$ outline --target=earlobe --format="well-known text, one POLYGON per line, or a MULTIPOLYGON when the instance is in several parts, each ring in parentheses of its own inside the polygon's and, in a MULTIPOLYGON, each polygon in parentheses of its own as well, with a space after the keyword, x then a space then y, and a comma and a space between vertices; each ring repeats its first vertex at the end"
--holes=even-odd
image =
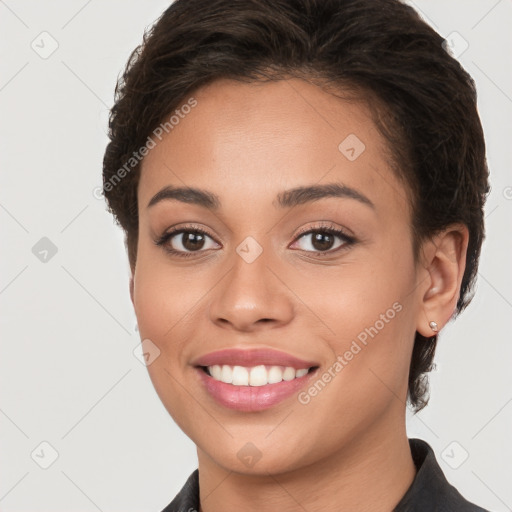
POLYGON ((437 334, 450 319, 455 311, 460 292, 460 288, 465 269, 467 248, 469 235, 467 227, 460 224, 456 224, 449 227, 432 239, 428 257, 425 263, 428 274, 429 288, 423 293, 422 302, 422 307, 417 324, 417 331, 426 338, 437 334))

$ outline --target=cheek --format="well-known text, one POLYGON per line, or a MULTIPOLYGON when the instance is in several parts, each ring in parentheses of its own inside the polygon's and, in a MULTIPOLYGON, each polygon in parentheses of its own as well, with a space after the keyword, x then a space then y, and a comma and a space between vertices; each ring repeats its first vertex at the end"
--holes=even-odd
MULTIPOLYGON (((377 323, 378 330, 384 332, 392 324, 401 324, 405 316, 402 312, 408 303, 415 286, 415 271, 412 257, 405 253, 397 254, 392 251, 374 251, 367 253, 364 257, 345 262, 338 267, 311 269, 309 278, 300 284, 301 296, 305 297, 314 310, 325 322, 337 338, 345 339, 355 337, 361 332, 377 323)), ((308 271, 301 271, 303 277, 308 271)))
POLYGON ((333 388, 338 388, 340 395, 350 400, 349 396, 360 396, 366 392, 370 395, 391 393, 387 387, 402 395, 406 386, 415 329, 415 310, 413 296, 415 285, 415 269, 412 254, 403 248, 399 250, 373 251, 365 261, 349 262, 331 273, 327 279, 318 277, 308 282, 317 284, 303 289, 304 296, 308 298, 308 304, 318 315, 330 330, 329 343, 333 356, 333 365, 337 356, 342 356, 343 371, 335 372, 339 377, 333 388))
POLYGON ((164 249, 155 245, 150 231, 145 224, 145 229, 140 232, 137 249, 137 256, 133 281, 133 302, 141 341, 149 340, 158 348, 158 356, 146 367, 153 385, 161 401, 170 414, 182 429, 189 430, 186 425, 181 424, 182 419, 194 417, 193 403, 188 394, 184 393, 181 375, 187 364, 187 342, 194 331, 193 319, 197 308, 201 306, 205 291, 211 287, 204 280, 204 276, 196 272, 184 271, 184 266, 171 261, 164 249))
POLYGON ((186 364, 186 339, 194 330, 193 319, 195 308, 201 304, 201 298, 207 288, 196 277, 187 280, 178 267, 172 267, 156 254, 151 252, 151 258, 140 245, 134 280, 134 304, 141 340, 148 339, 158 347, 159 355, 147 368, 151 381, 161 401, 178 425, 185 431, 190 431, 189 418, 195 418, 194 403, 183 390, 179 375, 183 372, 183 368, 186 364))
POLYGON ((156 343, 166 359, 178 362, 182 351, 182 338, 181 333, 193 328, 190 324, 196 310, 209 287, 204 280, 204 276, 183 271, 179 266, 169 264, 161 255, 139 246, 139 251, 136 269, 134 277, 134 307, 138 322, 139 330, 142 339, 148 338, 156 343))

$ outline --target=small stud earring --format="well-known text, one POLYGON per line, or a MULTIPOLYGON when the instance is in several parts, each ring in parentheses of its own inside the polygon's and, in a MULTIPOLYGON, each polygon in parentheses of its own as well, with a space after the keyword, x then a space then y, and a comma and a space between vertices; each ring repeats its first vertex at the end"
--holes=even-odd
POLYGON ((430 321, 429 325, 433 332, 438 332, 438 326, 436 322, 434 321, 430 321))

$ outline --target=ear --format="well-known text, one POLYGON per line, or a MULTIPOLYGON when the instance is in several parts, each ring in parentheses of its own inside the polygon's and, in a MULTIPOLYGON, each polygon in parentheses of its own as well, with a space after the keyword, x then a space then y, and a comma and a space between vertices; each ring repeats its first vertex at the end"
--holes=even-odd
POLYGON ((466 255, 469 237, 467 226, 460 224, 453 224, 427 242, 423 250, 424 284, 421 288, 422 302, 418 317, 416 330, 425 337, 431 337, 437 333, 430 325, 431 321, 436 322, 439 332, 453 315, 455 311, 460 292, 460 288, 466 265, 466 255))

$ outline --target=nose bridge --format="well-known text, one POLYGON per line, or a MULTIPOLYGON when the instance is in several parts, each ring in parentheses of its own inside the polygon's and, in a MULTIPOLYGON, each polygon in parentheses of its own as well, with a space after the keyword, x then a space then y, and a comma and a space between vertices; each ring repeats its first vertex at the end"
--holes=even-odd
POLYGON ((235 328, 242 330, 250 330, 254 328, 256 323, 281 323, 289 321, 293 313, 293 307, 290 294, 286 294, 286 289, 269 268, 272 264, 273 259, 269 248, 264 248, 253 236, 248 236, 237 246, 231 260, 232 267, 223 280, 214 296, 210 309, 211 320, 216 323, 229 324, 235 328))

